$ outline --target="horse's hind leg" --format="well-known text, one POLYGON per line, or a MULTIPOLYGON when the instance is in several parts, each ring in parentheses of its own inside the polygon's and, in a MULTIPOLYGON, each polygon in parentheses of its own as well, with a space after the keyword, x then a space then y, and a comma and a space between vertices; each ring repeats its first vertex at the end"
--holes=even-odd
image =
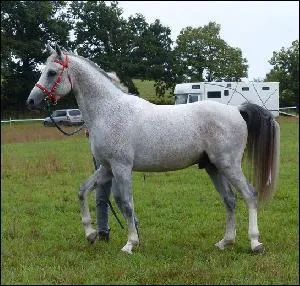
POLYGON ((128 240, 126 244, 121 250, 130 254, 132 253, 132 249, 139 244, 139 240, 137 226, 137 220, 134 213, 134 207, 132 193, 131 173, 132 171, 131 167, 120 164, 115 164, 112 168, 117 185, 112 191, 116 202, 126 221, 128 226, 128 240))
POLYGON ((259 241, 259 235, 257 219, 257 193, 255 189, 248 183, 241 169, 241 165, 234 161, 233 164, 227 166, 221 170, 228 179, 232 185, 236 187, 241 193, 245 201, 248 208, 249 216, 249 224, 248 233, 251 244, 251 248, 253 252, 262 252, 264 249, 263 245, 259 241))
POLYGON ((93 175, 82 184, 81 184, 79 193, 78 195, 81 213, 82 218, 82 222, 84 227, 86 237, 90 243, 94 242, 97 236, 97 231, 92 227, 91 222, 91 218, 88 203, 87 196, 89 191, 96 187, 99 183, 99 185, 104 184, 109 180, 110 180, 112 176, 110 172, 105 169, 104 167, 100 167, 99 169, 95 171, 93 175))
POLYGON ((226 210, 226 228, 224 238, 215 244, 219 249, 225 249, 226 246, 234 243, 236 234, 235 218, 235 214, 236 196, 232 189, 230 184, 228 180, 222 175, 220 173, 215 166, 210 162, 205 168, 211 179, 215 187, 219 193, 221 197, 224 202, 226 210))

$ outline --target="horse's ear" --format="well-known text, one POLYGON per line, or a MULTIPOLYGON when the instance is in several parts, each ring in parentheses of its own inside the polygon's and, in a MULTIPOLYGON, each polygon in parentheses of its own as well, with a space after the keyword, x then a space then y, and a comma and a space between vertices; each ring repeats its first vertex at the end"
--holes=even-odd
POLYGON ((63 57, 62 52, 59 46, 58 45, 57 43, 55 47, 57 55, 62 61, 63 57))
POLYGON ((55 52, 55 50, 51 47, 49 43, 47 43, 46 46, 47 51, 51 54, 55 52))
POLYGON ((62 47, 62 51, 66 54, 67 53, 71 53, 64 47, 62 47))

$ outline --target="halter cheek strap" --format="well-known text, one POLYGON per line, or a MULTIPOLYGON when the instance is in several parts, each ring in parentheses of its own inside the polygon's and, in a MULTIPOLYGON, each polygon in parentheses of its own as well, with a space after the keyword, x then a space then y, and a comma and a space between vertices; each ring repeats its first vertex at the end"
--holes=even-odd
MULTIPOLYGON (((46 99, 50 100, 53 104, 55 104, 57 100, 57 95, 56 97, 55 92, 62 79, 62 77, 64 70, 68 68, 69 60, 67 55, 66 54, 65 60, 55 60, 54 62, 58 63, 58 64, 62 65, 62 69, 58 77, 51 88, 52 89, 48 89, 37 82, 35 85, 36 86, 42 90, 47 95, 46 99)), ((68 73, 68 78, 71 85, 71 89, 73 88, 71 78, 69 74, 68 73)))

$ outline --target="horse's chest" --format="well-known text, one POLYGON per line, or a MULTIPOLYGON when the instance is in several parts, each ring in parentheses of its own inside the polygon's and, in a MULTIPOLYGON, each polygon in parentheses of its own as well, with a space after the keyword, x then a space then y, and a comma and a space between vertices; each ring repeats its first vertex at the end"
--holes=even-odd
POLYGON ((130 153, 130 136, 126 136, 124 129, 120 129, 118 133, 116 130, 99 131, 91 140, 91 148, 93 153, 99 158, 104 159, 108 159, 116 157, 123 156, 130 153))

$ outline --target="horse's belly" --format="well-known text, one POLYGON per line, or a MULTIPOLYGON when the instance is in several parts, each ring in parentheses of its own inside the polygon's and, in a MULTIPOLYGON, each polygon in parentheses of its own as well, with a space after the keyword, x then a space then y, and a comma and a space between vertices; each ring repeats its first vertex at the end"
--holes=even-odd
POLYGON ((133 170, 140 171, 153 171, 157 172, 162 171, 168 171, 182 169, 197 163, 204 150, 204 143, 201 139, 201 132, 195 123, 188 126, 181 126, 181 129, 173 121, 163 127, 159 123, 143 128, 145 129, 140 128, 140 131, 135 138, 133 164, 133 170))
POLYGON ((167 154, 163 154, 158 152, 154 153, 142 154, 135 156, 133 163, 133 170, 136 171, 159 172, 164 171, 170 171, 182 169, 190 166, 194 164, 198 163, 201 156, 200 152, 193 152, 173 153, 171 152, 167 154))
POLYGON ((141 164, 134 164, 133 169, 133 171, 144 172, 160 172, 173 171, 183 169, 188 167, 197 163, 198 162, 189 162, 185 164, 181 163, 175 162, 171 164, 170 165, 168 161, 168 164, 158 164, 152 163, 147 165, 141 164))

